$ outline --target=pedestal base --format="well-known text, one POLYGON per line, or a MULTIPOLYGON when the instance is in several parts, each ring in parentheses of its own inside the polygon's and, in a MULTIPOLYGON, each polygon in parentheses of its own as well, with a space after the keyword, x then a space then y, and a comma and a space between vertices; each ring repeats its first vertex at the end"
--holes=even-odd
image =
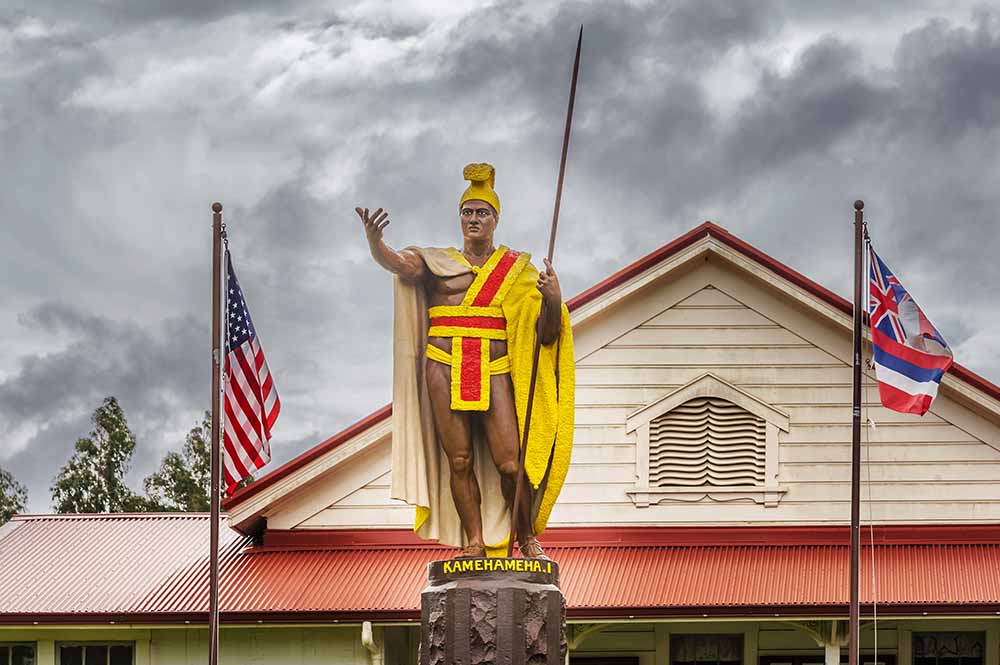
POLYGON ((421 594, 421 622, 420 665, 563 665, 566 651, 565 600, 558 586, 558 565, 553 561, 518 558, 481 558, 439 561, 428 564, 428 586, 421 594))

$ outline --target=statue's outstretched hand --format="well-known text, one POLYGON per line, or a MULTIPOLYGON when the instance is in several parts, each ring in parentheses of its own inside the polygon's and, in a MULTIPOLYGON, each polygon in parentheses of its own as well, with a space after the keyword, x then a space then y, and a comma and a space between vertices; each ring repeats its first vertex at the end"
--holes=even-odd
POLYGON ((386 245, 382 239, 384 230, 389 224, 388 213, 379 208, 370 214, 368 208, 355 207, 356 212, 363 223, 372 256, 379 265, 408 282, 414 283, 421 282, 427 270, 421 255, 409 249, 404 249, 397 252, 386 245))
POLYGON ((540 272, 537 285, 546 303, 554 307, 558 307, 562 302, 562 297, 561 290, 558 278, 550 261, 544 258, 545 270, 540 272))
POLYGON ((356 212, 363 223, 369 245, 373 247, 382 239, 384 229, 389 225, 388 212, 380 208, 369 214, 369 208, 356 207, 356 212))

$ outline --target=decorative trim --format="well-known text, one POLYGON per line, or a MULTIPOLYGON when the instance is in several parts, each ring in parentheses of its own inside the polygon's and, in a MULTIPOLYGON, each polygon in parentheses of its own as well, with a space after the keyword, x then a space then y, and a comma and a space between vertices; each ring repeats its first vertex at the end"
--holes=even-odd
MULTIPOLYGON (((224 502, 222 507, 229 512, 230 526, 247 536, 257 518, 294 490, 323 475, 365 449, 377 444, 391 434, 391 405, 345 431, 352 434, 333 449, 322 455, 316 454, 316 449, 305 452, 301 457, 316 456, 293 474, 290 462, 273 473, 277 476, 274 481, 266 483, 251 495, 252 500, 240 501, 238 506, 224 502), (366 420, 372 421, 365 427, 366 420), (375 418, 385 413, 381 418, 375 418)), ((261 481, 256 481, 240 491, 249 490, 256 487, 261 481)), ((237 492, 230 499, 237 497, 237 492)))
POLYGON ((390 419, 393 405, 387 404, 366 417, 272 471, 265 476, 237 491, 222 502, 222 508, 233 513, 236 506, 248 500, 281 480, 322 457, 333 450, 354 439, 369 429, 390 419))
MULTIPOLYGON (((567 607, 567 618, 576 621, 685 618, 737 618, 794 619, 818 617, 841 617, 848 613, 848 603, 832 605, 708 605, 691 607, 567 607)), ((395 610, 381 609, 348 611, 244 612, 220 612, 220 620, 228 625, 357 625, 366 620, 381 623, 419 623, 421 611, 417 608, 395 610)), ((0 626, 30 626, 69 625, 78 628, 126 625, 131 628, 142 626, 174 626, 207 625, 209 613, 114 613, 0 614, 0 626)), ((879 616, 936 618, 959 617, 996 618, 996 605, 987 603, 967 605, 944 602, 932 604, 917 604, 901 605, 879 604, 879 616)), ((859 605, 863 614, 870 614, 873 608, 869 602, 859 605)))
POLYGON ((775 408, 751 394, 709 372, 702 375, 627 416, 626 423, 626 431, 631 432, 692 399, 699 397, 716 397, 730 402, 788 433, 790 425, 789 417, 786 413, 775 408))
MULTIPOLYGON (((800 526, 657 526, 549 527, 541 538, 546 546, 561 547, 651 546, 813 545, 848 545, 850 538, 850 528, 846 525, 804 525, 800 526)), ((419 548, 449 550, 442 545, 419 538, 406 528, 385 528, 381 529, 268 529, 263 536, 263 545, 254 550, 316 549, 321 548, 352 549, 419 548)), ((1000 524, 913 524, 877 525, 873 527, 875 543, 881 545, 945 545, 1000 544, 1000 524)), ((866 546, 871 545, 871 531, 867 527, 861 530, 861 543, 866 546)))
POLYGON ((567 626, 567 650, 571 652, 576 651, 588 638, 601 632, 607 628, 615 625, 608 623, 597 623, 593 624, 576 624, 571 626, 567 626))
POLYGON ((775 507, 786 492, 787 488, 778 487, 771 489, 767 488, 727 487, 693 487, 678 486, 674 487, 649 487, 638 490, 625 491, 637 507, 644 508, 666 501, 685 502, 695 502, 707 499, 716 502, 727 502, 745 500, 749 500, 767 507, 775 507))
POLYGON ((789 432, 790 422, 787 414, 711 373, 706 373, 634 412, 626 418, 626 432, 636 432, 636 488, 626 492, 638 509, 665 501, 694 502, 707 499, 718 502, 748 500, 769 507, 776 507, 787 489, 778 485, 779 451, 779 430, 789 432), (765 458, 764 483, 758 486, 653 486, 650 481, 650 422, 697 398, 712 398, 724 400, 763 420, 765 425, 765 458))

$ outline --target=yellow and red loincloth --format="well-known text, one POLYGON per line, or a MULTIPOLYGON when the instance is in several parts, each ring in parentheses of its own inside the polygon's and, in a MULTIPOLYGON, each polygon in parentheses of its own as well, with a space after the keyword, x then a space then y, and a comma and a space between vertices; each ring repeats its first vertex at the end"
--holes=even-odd
POLYGON ((470 267, 475 276, 460 305, 430 307, 428 312, 430 319, 429 337, 451 338, 451 353, 429 344, 427 348, 427 358, 451 366, 451 409, 458 411, 487 411, 490 405, 490 379, 493 375, 509 373, 510 359, 506 356, 490 361, 490 340, 507 340, 507 322, 502 305, 507 294, 528 262, 528 256, 501 246, 490 257, 482 267, 472 266, 456 249, 454 258, 470 267))

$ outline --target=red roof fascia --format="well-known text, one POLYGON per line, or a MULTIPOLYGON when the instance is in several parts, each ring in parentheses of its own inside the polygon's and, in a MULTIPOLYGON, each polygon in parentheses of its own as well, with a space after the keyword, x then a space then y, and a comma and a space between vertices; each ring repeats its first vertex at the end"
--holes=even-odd
POLYGON ((288 530, 268 529, 263 533, 263 543, 254 550, 262 549, 359 548, 387 548, 397 547, 409 549, 418 548, 447 550, 448 548, 435 542, 421 539, 410 529, 385 529, 292 529, 288 530))
MULTIPOLYGON (((631 279, 705 237, 712 237, 760 264, 797 286, 849 315, 853 315, 853 306, 851 302, 737 237, 712 221, 706 221, 687 233, 633 263, 571 299, 567 303, 568 308, 572 311, 631 279)), ((954 363, 948 372, 1000 401, 1000 387, 958 363, 954 363)))
POLYGON ((567 306, 571 311, 591 301, 610 290, 628 281, 705 237, 712 237, 761 264, 782 277, 821 299, 850 314, 854 311, 851 303, 845 299, 742 240, 711 221, 706 221, 687 233, 631 264, 568 301, 567 306))
POLYGON ((210 518, 211 513, 194 511, 190 512, 153 511, 151 512, 84 513, 16 513, 12 516, 11 521, 24 523, 29 522, 61 520, 76 522, 83 520, 114 521, 121 521, 131 518, 139 520, 149 520, 161 518, 185 521, 200 518, 206 519, 210 518))
MULTIPOLYGON (((0 614, 0 627, 11 625, 132 625, 208 625, 208 612, 147 612, 103 613, 36 613, 0 614)), ((357 612, 220 612, 220 624, 285 623, 321 624, 340 623, 351 624, 369 620, 377 620, 381 622, 415 622, 420 620, 420 612, 409 610, 402 611, 382 610, 357 612)))
MULTIPOLYGON (((814 545, 844 545, 849 543, 849 526, 703 526, 681 527, 555 527, 547 529, 540 539, 546 547, 570 547, 574 548, 619 546, 630 547, 771 545, 775 546, 814 545)), ((441 550, 443 558, 451 548, 418 538, 410 529, 388 529, 268 530, 263 533, 263 544, 253 550, 324 549, 417 548, 441 550)), ((1000 524, 943 524, 939 525, 874 525, 874 542, 879 545, 938 544, 1000 544, 1000 524)), ((871 529, 863 528, 861 542, 866 545, 872 542, 871 529)))
MULTIPOLYGON (((833 526, 803 525, 799 526, 731 526, 633 527, 559 527, 548 529, 540 538, 546 546, 562 547, 647 546, 776 546, 843 545, 849 544, 850 526, 833 526)), ((937 525, 875 525, 872 529, 862 528, 861 543, 868 546, 874 541, 876 545, 927 545, 1000 544, 1000 524, 941 524, 937 525)))
MULTIPOLYGON (((795 605, 728 606, 680 608, 567 608, 568 619, 620 619, 705 617, 724 618, 758 617, 789 618, 830 616, 843 617, 849 614, 849 604, 840 604, 803 606, 795 605)), ((878 605, 878 616, 908 617, 913 616, 972 616, 997 615, 996 605, 987 603, 975 605, 941 603, 936 604, 902 605, 878 605)), ((859 611, 863 618, 873 614, 873 606, 869 603, 859 603, 859 611)))
POLYGON ((708 220, 678 238, 632 263, 591 287, 575 296, 566 302, 568 309, 572 311, 586 304, 612 289, 624 283, 675 254, 695 243, 702 238, 720 231, 729 234, 719 227, 708 220))
MULTIPOLYGON (((714 237, 736 250, 753 259, 794 284, 848 314, 853 315, 853 304, 849 301, 745 242, 718 226, 706 221, 699 229, 705 227, 705 233, 714 237)), ((1000 401, 1000 387, 958 363, 954 363, 948 371, 953 375, 1000 401)), ((865 324, 867 327, 867 316, 865 312, 865 324)))
MULTIPOLYGON (((567 619, 575 620, 705 618, 710 617, 722 619, 756 617, 785 618, 845 616, 849 613, 849 604, 824 605, 775 605, 609 608, 567 607, 567 619)), ((220 612, 220 624, 359 624, 365 621, 385 623, 419 623, 420 609, 407 610, 384 610, 292 612, 220 612)), ((208 625, 208 612, 185 613, 98 613, 0 614, 0 627, 14 625, 208 625)), ((903 605, 878 605, 878 616, 906 617, 919 616, 953 617, 958 616, 993 616, 1000 614, 995 603, 967 604, 935 603, 903 605)), ((861 603, 859 607, 862 617, 871 615, 874 609, 870 603, 861 603)))
POLYGON ((291 474, 295 471, 320 457, 389 417, 393 411, 390 403, 330 438, 318 444, 247 486, 238 490, 222 502, 223 508, 228 510, 291 474))
MULTIPOLYGON (((706 237, 712 237, 763 266, 823 301, 848 314, 853 314, 853 306, 851 302, 747 243, 711 221, 706 221, 669 243, 641 258, 567 301, 568 310, 573 311, 706 237)), ((391 415, 391 403, 314 447, 237 492, 223 501, 223 508, 230 509, 317 458, 391 415)), ((1000 401, 1000 387, 956 362, 949 368, 949 373, 1000 401)))

